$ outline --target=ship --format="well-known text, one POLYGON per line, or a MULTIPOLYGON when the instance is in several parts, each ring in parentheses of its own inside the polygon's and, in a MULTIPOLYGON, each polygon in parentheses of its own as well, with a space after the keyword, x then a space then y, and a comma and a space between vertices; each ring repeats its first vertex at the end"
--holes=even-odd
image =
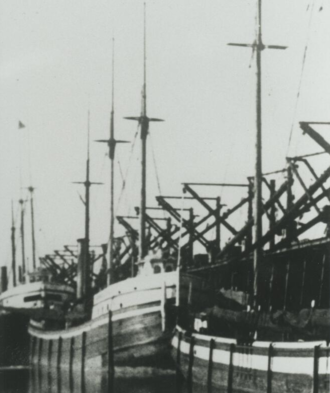
MULTIPOLYGON (((302 121, 298 124, 306 137, 314 141, 321 150, 300 156, 288 157, 286 168, 266 174, 262 170, 262 142, 261 80, 262 52, 266 49, 286 49, 279 45, 265 45, 262 39, 261 0, 257 1, 256 37, 253 44, 228 44, 232 46, 252 48, 256 58, 256 152, 254 177, 248 178, 248 183, 237 185, 246 187, 249 193, 240 204, 229 208, 228 213, 248 203, 248 216, 245 224, 217 253, 213 263, 199 265, 193 261, 189 266, 182 267, 178 291, 183 290, 186 295, 179 296, 180 301, 178 321, 172 343, 172 354, 177 366, 178 381, 186 383, 188 392, 212 392, 216 391, 239 392, 329 392, 330 370, 329 329, 330 325, 329 284, 330 243, 329 230, 329 190, 327 182, 330 176, 330 168, 326 168, 321 174, 317 174, 310 162, 315 156, 330 154, 330 145, 322 135, 323 130, 330 122, 302 121), (313 239, 303 239, 303 234, 317 225, 323 229, 323 236, 313 239), (274 178, 276 173, 284 173, 287 177, 277 189, 274 178), (306 168, 311 178, 308 183, 301 174, 301 167, 306 168), (266 221, 266 217, 270 227, 264 232, 262 227, 266 221), (268 189, 269 199, 265 195, 264 188, 268 189), (298 183, 300 190, 293 186, 294 182, 298 183)), ((184 186, 185 191, 199 198, 204 204, 191 183, 184 186)), ((229 225, 225 211, 221 216, 224 225, 229 225)))
MULTIPOLYGON (((174 368, 170 353, 170 343, 175 322, 176 293, 178 277, 177 260, 160 249, 148 252, 147 247, 148 242, 146 230, 146 196, 147 170, 146 153, 150 122, 161 122, 161 119, 148 117, 147 112, 146 54, 145 8, 144 11, 144 69, 141 116, 126 118, 138 122, 141 145, 141 185, 139 215, 139 233, 133 231, 132 238, 138 239, 139 248, 137 258, 135 241, 130 246, 131 256, 125 266, 115 265, 114 210, 114 180, 115 152, 117 144, 127 142, 115 139, 114 114, 114 49, 112 65, 112 102, 109 138, 96 141, 108 144, 110 164, 110 231, 109 242, 105 247, 108 257, 98 277, 98 285, 93 278, 90 248, 90 186, 95 183, 90 181, 90 168, 89 135, 88 140, 86 171, 86 179, 82 183, 85 187, 85 237, 79 240, 76 285, 77 302, 67 313, 62 328, 46 318, 32 318, 29 325, 30 345, 30 363, 37 370, 45 367, 70 373, 71 378, 78 373, 84 381, 86 373, 104 371, 109 386, 122 379, 133 378, 163 376, 173 372, 174 368)), ((126 223, 123 217, 118 217, 119 221, 126 223)))
POLYGON ((37 266, 36 259, 36 250, 34 228, 34 220, 33 187, 29 187, 31 215, 32 252, 33 270, 29 272, 25 254, 25 232, 24 227, 25 201, 20 198, 21 212, 21 221, 20 226, 22 261, 17 267, 16 252, 16 229, 14 215, 12 206, 11 246, 12 254, 11 268, 9 276, 7 266, 1 267, 0 312, 0 340, 2 349, 0 362, 0 366, 27 365, 29 361, 28 352, 29 337, 27 331, 30 318, 44 318, 55 321, 63 320, 65 310, 75 298, 75 292, 73 286, 69 284, 65 278, 58 275, 61 265, 56 265, 56 269, 43 266, 37 266), (7 279, 11 276, 11 280, 7 279))

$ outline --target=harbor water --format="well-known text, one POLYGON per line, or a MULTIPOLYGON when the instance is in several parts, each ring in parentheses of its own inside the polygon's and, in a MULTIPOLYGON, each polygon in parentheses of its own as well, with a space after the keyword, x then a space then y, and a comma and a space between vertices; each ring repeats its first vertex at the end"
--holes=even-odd
MULTIPOLYGON (((177 378, 175 372, 171 374, 160 377, 152 377, 152 375, 143 376, 130 379, 117 381, 114 388, 109 387, 107 376, 101 372, 86 373, 83 379, 78 373, 71 376, 66 372, 59 372, 56 370, 37 370, 26 368, 14 368, 8 368, 0 370, 0 392, 3 393, 108 393, 112 391, 119 393, 161 393, 178 392, 177 378)), ((183 391, 186 389, 182 386, 180 390, 183 391)))

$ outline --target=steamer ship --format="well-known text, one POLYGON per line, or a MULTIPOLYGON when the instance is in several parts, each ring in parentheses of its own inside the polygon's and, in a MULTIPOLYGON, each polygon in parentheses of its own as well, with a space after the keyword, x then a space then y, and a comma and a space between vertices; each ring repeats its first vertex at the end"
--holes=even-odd
POLYGON ((144 79, 142 91, 142 105, 140 116, 126 118, 138 122, 141 144, 141 185, 139 215, 140 228, 137 234, 122 216, 117 218, 129 232, 132 240, 129 246, 123 251, 116 252, 114 233, 114 170, 116 145, 125 141, 115 139, 114 120, 114 54, 112 77, 112 103, 109 139, 96 141, 108 144, 110 163, 110 229, 109 244, 103 247, 103 268, 95 281, 93 277, 93 264, 91 258, 89 241, 90 235, 90 186, 95 183, 90 181, 90 168, 89 141, 87 157, 85 188, 85 237, 79 240, 76 285, 77 300, 75 305, 66 315, 64 325, 60 328, 46 318, 32 318, 29 325, 30 345, 30 363, 38 369, 44 367, 68 372, 71 378, 79 371, 84 382, 86 373, 104 371, 109 386, 122 379, 161 376, 173 372, 173 364, 170 354, 170 342, 175 321, 176 288, 178 279, 177 262, 174 257, 156 247, 158 243, 157 239, 147 239, 146 222, 150 219, 146 211, 147 164, 146 160, 147 144, 150 123, 163 121, 161 119, 148 117, 147 112, 146 54, 146 32, 144 26, 144 79), (117 263, 118 259, 126 255, 130 254, 125 264, 117 263), (139 245, 138 256, 136 244, 137 239, 139 245))
MULTIPOLYGON (((329 336, 330 319, 329 298, 329 264, 330 260, 329 215, 329 185, 330 168, 325 169, 322 174, 317 174, 310 162, 316 156, 330 154, 330 145, 321 134, 329 122, 300 121, 300 129, 322 149, 303 156, 287 157, 286 168, 266 174, 262 172, 262 120, 261 101, 262 97, 261 80, 262 53, 266 49, 286 49, 277 45, 265 45, 262 40, 261 0, 258 0, 256 36, 253 44, 228 44, 232 46, 252 48, 256 58, 257 81, 256 92, 256 156, 254 177, 247 180, 248 195, 241 203, 228 209, 228 213, 248 203, 247 222, 217 254, 214 263, 207 266, 188 266, 181 275, 182 281, 178 287, 190 295, 180 297, 180 313, 172 344, 173 357, 176 363, 179 380, 183 376, 189 392, 205 391, 252 392, 325 392, 329 390, 330 371, 329 364, 330 357, 329 336), (324 236, 313 240, 301 238, 305 233, 316 225, 323 226, 324 236), (286 180, 276 189, 274 176, 279 173, 286 173, 286 180), (312 178, 309 182, 301 176, 303 166, 312 178), (266 215, 269 226, 267 231, 262 230, 266 215), (263 200, 266 188, 270 199, 263 200), (298 182, 300 190, 294 187, 294 182, 298 182), (195 280, 189 283, 189 276, 195 280)), ((205 203, 198 195, 191 184, 184 184, 185 191, 199 198, 201 203, 205 203)), ((225 212, 219 219, 228 227, 227 216, 225 212)))

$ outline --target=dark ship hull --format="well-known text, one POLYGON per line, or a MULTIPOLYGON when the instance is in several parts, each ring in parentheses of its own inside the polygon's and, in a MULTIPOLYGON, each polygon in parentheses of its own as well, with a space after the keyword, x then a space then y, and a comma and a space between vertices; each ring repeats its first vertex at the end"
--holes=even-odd
POLYGON ((83 375, 90 372, 102 370, 109 373, 111 379, 115 375, 116 379, 125 378, 135 378, 159 375, 166 375, 174 370, 174 366, 170 354, 170 342, 175 324, 175 314, 174 309, 177 279, 177 272, 154 275, 149 279, 137 277, 114 284, 97 294, 94 300, 93 316, 91 320, 80 325, 62 330, 41 329, 36 327, 31 323, 29 330, 31 338, 30 356, 31 364, 36 368, 44 368, 66 370, 70 373, 79 371, 83 375))
POLYGON ((3 312, 0 316, 0 367, 28 366, 29 362, 29 345, 28 326, 29 320, 27 316, 14 313, 9 313, 3 312))

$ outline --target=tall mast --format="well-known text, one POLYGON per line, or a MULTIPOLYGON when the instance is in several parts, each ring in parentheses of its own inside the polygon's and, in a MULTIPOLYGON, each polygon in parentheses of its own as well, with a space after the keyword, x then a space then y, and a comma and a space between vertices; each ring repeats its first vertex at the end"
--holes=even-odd
POLYGON ((88 110, 88 128, 87 149, 86 172, 86 180, 83 182, 72 182, 78 184, 83 184, 85 187, 85 202, 84 200, 85 208, 85 236, 83 240, 82 249, 84 254, 82 260, 83 266, 81 267, 82 273, 82 278, 83 282, 78 284, 83 288, 79 296, 84 296, 89 289, 90 285, 90 254, 89 250, 90 236, 90 189, 91 185, 98 184, 103 184, 96 182, 91 182, 90 179, 90 114, 88 110))
POLYGON ((257 75, 256 92, 256 150, 255 163, 254 186, 254 203, 255 207, 254 214, 254 241, 258 244, 254 250, 253 261, 254 278, 253 283, 254 306, 257 306, 258 300, 258 272, 260 263, 262 256, 262 249, 258 243, 262 236, 262 89, 261 82, 262 84, 261 53, 263 49, 262 44, 262 29, 261 0, 258 0, 257 25, 256 59, 256 71, 257 75))
POLYGON ((110 170, 110 223, 109 246, 109 259, 107 269, 108 272, 107 277, 107 284, 109 285, 114 282, 114 262, 113 257, 114 235, 114 186, 115 166, 114 168, 115 160, 115 149, 117 143, 129 143, 128 141, 120 140, 115 140, 114 129, 114 75, 115 65, 114 60, 115 56, 114 37, 111 43, 113 43, 112 48, 112 103, 110 119, 110 136, 108 140, 97 140, 97 142, 107 143, 109 148, 110 170))
POLYGON ((254 250, 253 259, 253 306, 256 308, 258 304, 258 273, 259 267, 262 257, 262 248, 260 245, 260 240, 262 236, 262 55, 262 51, 267 48, 272 49, 287 49, 283 46, 274 45, 264 46, 262 39, 262 0, 257 0, 257 16, 256 20, 257 26, 256 38, 254 44, 235 44, 233 43, 227 44, 232 46, 249 47, 253 49, 256 53, 256 130, 255 149, 256 153, 255 160, 254 189, 254 241, 256 246, 254 250))
POLYGON ((15 230, 16 230, 15 226, 13 208, 13 202, 11 207, 12 215, 12 221, 11 234, 12 252, 12 265, 13 283, 13 287, 15 287, 17 283, 16 280, 16 253, 15 234, 15 230))
POLYGON ((146 67, 146 7, 144 3, 144 55, 143 78, 142 100, 141 111, 141 177, 141 184, 140 207, 140 219, 139 242, 139 256, 142 260, 146 254, 145 244, 146 242, 146 173, 147 169, 146 164, 146 151, 147 147, 146 145, 147 137, 149 126, 147 115, 147 104, 146 67))
POLYGON ((112 59, 112 103, 110 125, 109 152, 110 166, 110 223, 109 246, 109 256, 107 280, 108 286, 114 282, 113 256, 114 236, 114 165, 115 147, 116 143, 114 139, 114 40, 113 38, 112 59))
POLYGON ((31 226, 32 246, 32 250, 33 266, 33 270, 36 270, 36 253, 35 238, 35 234, 34 215, 34 206, 33 195, 34 189, 31 185, 28 189, 30 192, 30 197, 31 217, 31 226))
POLYGON ((147 252, 146 247, 146 184, 147 164, 146 160, 147 154, 147 137, 149 129, 149 121, 162 121, 164 120, 153 118, 149 118, 147 115, 147 91, 146 68, 147 57, 146 56, 146 6, 144 3, 144 30, 143 49, 144 55, 143 78, 142 98, 141 113, 140 117, 126 117, 126 119, 139 121, 140 127, 141 151, 141 180, 140 203, 140 210, 139 214, 140 219, 139 238, 139 258, 140 260, 144 258, 147 252))
POLYGON ((90 114, 88 111, 88 129, 87 152, 86 170, 85 191, 85 230, 86 252, 86 263, 89 268, 90 263, 89 258, 89 253, 90 231, 90 178, 90 114))
POLYGON ((24 223, 24 200, 20 198, 19 202, 21 206, 21 224, 20 228, 21 236, 21 243, 22 261, 22 281, 24 282, 25 273, 26 273, 25 254, 25 242, 24 223))

